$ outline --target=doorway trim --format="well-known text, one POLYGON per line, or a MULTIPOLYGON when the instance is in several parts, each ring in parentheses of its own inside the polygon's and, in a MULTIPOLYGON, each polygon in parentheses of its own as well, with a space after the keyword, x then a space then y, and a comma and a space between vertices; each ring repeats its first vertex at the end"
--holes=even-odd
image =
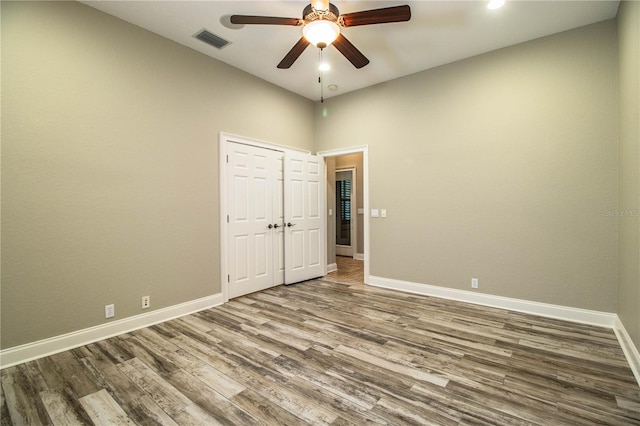
MULTIPOLYGON (((220 257, 220 275, 221 291, 224 303, 229 302, 229 283, 228 258, 229 254, 227 245, 228 241, 227 204, 227 180, 226 176, 227 168, 227 145, 229 142, 236 143, 283 152, 298 152, 310 155, 310 151, 248 138, 220 131, 218 139, 218 150, 219 156, 218 160, 219 180, 219 207, 220 257)), ((323 206, 323 211, 327 210, 323 206)))
MULTIPOLYGON (((362 153, 363 157, 363 182, 364 224, 364 283, 369 285, 370 269, 369 265, 370 257, 370 247, 369 228, 370 224, 369 207, 369 172, 368 161, 369 163, 368 145, 362 145, 353 147, 330 150, 320 151, 315 154, 326 159, 328 157, 336 157, 351 154, 362 153)), ((325 247, 328 247, 327 234, 325 231, 325 247)), ((327 183, 325 178, 325 192, 326 193, 327 187, 327 183)), ((325 162, 325 176, 326 174, 326 160, 325 162)))

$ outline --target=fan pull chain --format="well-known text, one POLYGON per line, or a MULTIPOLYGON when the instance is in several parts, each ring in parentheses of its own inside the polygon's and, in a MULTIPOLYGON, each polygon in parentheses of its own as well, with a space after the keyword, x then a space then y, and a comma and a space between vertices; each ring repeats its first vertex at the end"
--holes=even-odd
POLYGON ((324 87, 322 79, 322 71, 321 66, 323 62, 322 61, 323 57, 322 52, 323 54, 323 50, 321 47, 319 50, 319 64, 318 68, 319 70, 318 83, 320 84, 321 96, 321 103, 325 102, 324 101, 324 95, 323 97, 324 91, 324 87))

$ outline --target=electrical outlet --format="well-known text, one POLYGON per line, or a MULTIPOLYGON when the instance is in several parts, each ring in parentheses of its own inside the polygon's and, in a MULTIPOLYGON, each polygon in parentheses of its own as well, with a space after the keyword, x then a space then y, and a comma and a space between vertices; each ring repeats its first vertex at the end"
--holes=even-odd
POLYGON ((146 309, 150 307, 150 296, 144 296, 142 297, 142 301, 141 303, 142 309, 146 309))
POLYGON ((110 305, 105 305, 105 318, 111 318, 115 316, 115 309, 114 304, 108 304, 110 305))
POLYGON ((478 287, 478 279, 476 278, 472 278, 471 281, 471 287, 475 289, 479 288, 478 287))

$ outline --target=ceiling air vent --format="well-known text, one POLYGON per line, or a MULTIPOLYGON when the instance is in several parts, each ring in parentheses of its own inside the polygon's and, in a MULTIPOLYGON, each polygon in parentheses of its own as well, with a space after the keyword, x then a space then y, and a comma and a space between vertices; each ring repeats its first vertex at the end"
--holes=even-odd
POLYGON ((203 30, 194 35, 194 37, 218 49, 221 49, 230 44, 230 42, 208 31, 203 29, 203 30))

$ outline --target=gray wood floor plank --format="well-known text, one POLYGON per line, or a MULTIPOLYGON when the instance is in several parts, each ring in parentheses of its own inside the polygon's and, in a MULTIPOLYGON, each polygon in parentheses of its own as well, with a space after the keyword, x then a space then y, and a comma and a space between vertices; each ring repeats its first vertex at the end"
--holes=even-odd
POLYGON ((440 425, 457 425, 460 419, 450 418, 443 415, 422 410, 417 407, 409 407, 404 404, 400 404, 385 397, 380 399, 372 411, 375 414, 384 418, 392 424, 421 425, 437 424, 440 425))
POLYGON ((336 348, 336 351, 353 357, 393 372, 417 379, 418 380, 428 382, 440 386, 445 387, 450 380, 437 374, 422 370, 419 366, 408 366, 376 356, 345 346, 341 345, 336 348))
POLYGON ((2 386, 1 385, 1 379, 0 382, 0 425, 3 426, 11 424, 10 419, 8 408, 4 394, 4 391, 2 386))
POLYGON ((247 389, 235 380, 205 362, 182 350, 178 350, 172 357, 172 361, 181 366, 181 369, 193 376, 197 377, 217 392, 227 398, 231 398, 235 395, 247 389))
POLYGON ((317 405, 315 401, 303 397, 292 391, 284 384, 279 383, 273 378, 275 370, 268 368, 258 370, 245 366, 240 365, 227 371, 227 374, 231 376, 246 387, 254 390, 272 402, 291 412, 296 414, 297 416, 314 424, 329 424, 337 417, 332 413, 317 405))
POLYGON ((634 412, 638 414, 640 414, 640 400, 636 400, 634 401, 620 396, 616 396, 616 400, 620 408, 634 412))
POLYGON ((137 358, 132 359, 118 364, 118 368, 128 377, 141 389, 146 393, 166 412, 171 415, 176 413, 192 403, 190 400, 169 383, 157 372, 137 358))
POLYGON ((208 334, 213 336, 220 340, 222 345, 233 344, 234 350, 235 352, 256 360, 260 360, 262 362, 266 362, 280 355, 280 352, 272 350, 264 345, 262 345, 249 338, 247 334, 229 330, 224 327, 218 327, 218 328, 209 332, 208 334))
POLYGON ((254 424, 258 422, 251 415, 239 408, 225 397, 217 392, 198 378, 180 370, 172 373, 167 377, 167 381, 190 400, 218 422, 222 424, 236 425, 241 424, 254 424))
POLYGON ((106 390, 101 390, 97 392, 80 398, 80 402, 91 418, 91 419, 95 425, 112 425, 116 424, 121 425, 136 425, 127 415, 106 390))
POLYGON ((89 419, 85 411, 80 412, 72 406, 77 404, 69 403, 68 399, 58 391, 42 391, 39 395, 51 420, 54 425, 80 425, 87 424, 89 419))
POLYGON ((260 424, 267 425, 283 425, 292 426, 309 424, 306 421, 280 406, 279 404, 274 404, 273 401, 250 389, 245 390, 233 396, 231 399, 234 403, 256 418, 260 424))
POLYGON ((41 403, 31 382, 21 369, 21 366, 17 366, 2 371, 2 385, 9 414, 12 424, 17 425, 40 425, 52 423, 50 419, 41 403))
POLYGON ((193 426, 216 425, 230 424, 228 423, 223 423, 219 421, 214 417, 196 404, 190 404, 177 412, 174 415, 176 422, 181 426, 193 426))
POLYGON ((354 382, 345 379, 336 374, 331 374, 327 371, 319 364, 312 362, 308 359, 294 359, 284 356, 280 356, 274 360, 274 364, 290 373, 295 378, 301 378, 320 387, 327 389, 337 396, 367 409, 371 409, 380 397, 380 393, 354 382))
MULTIPOLYGON (((140 339, 136 336, 134 336, 122 342, 135 357, 134 359, 141 361, 152 368, 156 372, 162 376, 168 375, 180 368, 173 362, 161 351, 154 350, 154 347, 149 347, 145 341, 140 339)), ((125 364, 131 362, 130 360, 121 364, 125 364)))
POLYGON ((358 402, 354 402, 351 398, 344 398, 342 394, 336 392, 331 388, 316 384, 303 378, 296 376, 289 381, 287 387, 299 394, 312 401, 336 415, 332 423, 336 421, 338 418, 355 423, 382 424, 386 423, 383 419, 373 413, 371 408, 364 406, 358 402))
POLYGON ((89 353, 82 361, 87 367, 103 384, 103 388, 108 391, 113 398, 136 424, 147 425, 163 425, 174 426, 175 422, 158 405, 152 398, 141 389, 114 364, 97 361, 93 354, 89 353))
POLYGON ((231 301, 226 304, 221 306, 217 311, 223 312, 229 315, 232 315, 246 322, 255 324, 260 325, 270 321, 270 318, 264 316, 260 310, 255 308, 252 308, 245 304, 233 301, 231 301))
POLYGON ((640 426, 640 389, 612 330, 455 301, 398 292, 362 285, 361 262, 339 259, 347 272, 290 286, 282 286, 237 298, 221 306, 3 370, 0 379, 0 425, 77 424, 203 425, 208 424, 314 425, 407 424, 451 425, 567 425, 599 424, 640 426))
POLYGON ((584 404, 558 403, 558 410, 559 414, 571 419, 577 424, 603 424, 621 426, 627 426, 640 425, 640 419, 639 419, 632 415, 631 416, 609 413, 605 413, 600 410, 592 408, 584 404))

